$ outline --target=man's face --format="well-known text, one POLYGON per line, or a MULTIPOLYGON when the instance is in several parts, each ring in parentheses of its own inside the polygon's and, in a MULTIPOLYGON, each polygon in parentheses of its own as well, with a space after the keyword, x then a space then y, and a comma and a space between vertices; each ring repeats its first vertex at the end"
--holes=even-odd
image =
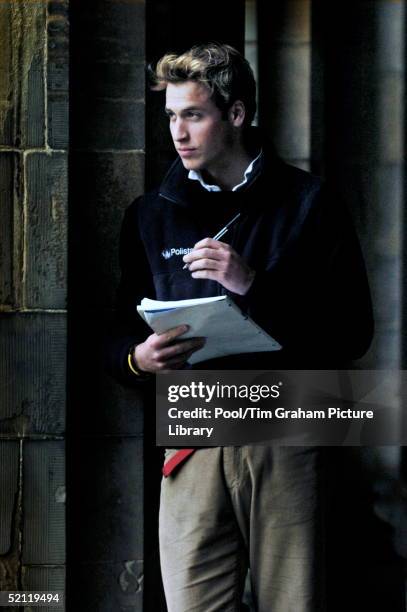
POLYGON ((181 158, 185 168, 189 170, 205 170, 210 173, 220 168, 229 161, 228 157, 232 155, 233 137, 233 130, 232 123, 227 119, 222 118, 222 112, 211 99, 210 91, 203 85, 192 80, 177 84, 168 83, 166 90, 166 112, 170 120, 170 130, 175 147, 181 158))

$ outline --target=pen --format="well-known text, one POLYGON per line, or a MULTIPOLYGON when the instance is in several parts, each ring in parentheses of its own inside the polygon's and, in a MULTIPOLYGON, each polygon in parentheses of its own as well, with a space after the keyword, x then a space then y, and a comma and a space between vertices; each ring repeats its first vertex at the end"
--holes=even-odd
MULTIPOLYGON (((232 224, 240 217, 241 213, 240 212, 228 222, 214 237, 213 235, 213 240, 218 240, 226 234, 232 224)), ((185 264, 182 269, 187 269, 189 264, 185 264)))

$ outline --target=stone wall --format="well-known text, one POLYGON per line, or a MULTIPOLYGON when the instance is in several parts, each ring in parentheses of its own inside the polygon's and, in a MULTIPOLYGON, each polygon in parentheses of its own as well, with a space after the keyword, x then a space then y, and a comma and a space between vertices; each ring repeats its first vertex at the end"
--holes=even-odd
POLYGON ((64 470, 65 448, 67 258, 68 61, 69 56, 68 4, 65 0, 11 1, 0 2, 0 283, 0 456, 0 498, 2 502, 0 518, 0 589, 62 589, 64 585, 65 561, 65 477, 64 470))

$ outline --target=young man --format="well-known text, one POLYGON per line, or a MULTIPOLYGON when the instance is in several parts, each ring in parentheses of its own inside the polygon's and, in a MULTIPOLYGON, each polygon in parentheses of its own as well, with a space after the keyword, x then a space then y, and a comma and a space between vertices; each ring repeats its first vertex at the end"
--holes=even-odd
MULTIPOLYGON (((203 346, 205 338, 182 339, 186 329, 183 325, 157 336, 137 317, 136 306, 144 296, 166 300, 229 294, 251 317, 282 344, 281 352, 233 356, 199 364, 199 368, 234 369, 332 368, 362 355, 370 343, 373 325, 368 285, 358 242, 346 211, 318 178, 281 162, 256 128, 250 127, 255 113, 255 81, 247 61, 228 45, 210 44, 195 47, 180 56, 166 55, 158 63, 155 74, 155 89, 166 89, 166 107, 172 138, 178 155, 159 188, 137 200, 126 212, 121 237, 122 276, 118 302, 123 334, 117 336, 112 365, 121 381, 138 383, 159 371, 188 367, 188 357, 203 346), (239 212, 240 216, 222 241, 211 238, 239 212)), ((254 604, 258 612, 314 612, 325 609, 321 575, 323 562, 322 499, 323 468, 320 449, 313 447, 276 447, 266 445, 199 449, 186 458, 177 449, 167 450, 160 509, 160 552, 164 586, 169 612, 231 612, 240 610, 245 577, 249 566, 254 604)))

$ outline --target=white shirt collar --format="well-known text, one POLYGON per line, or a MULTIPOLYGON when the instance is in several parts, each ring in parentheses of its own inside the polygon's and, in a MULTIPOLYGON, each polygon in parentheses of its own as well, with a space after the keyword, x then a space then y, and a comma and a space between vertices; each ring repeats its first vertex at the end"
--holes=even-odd
MULTIPOLYGON (((205 182, 200 171, 190 170, 188 174, 188 178, 192 180, 198 180, 204 189, 211 192, 219 192, 223 190, 217 185, 211 185, 205 182)), ((233 187, 231 191, 236 191, 248 182, 249 177, 253 170, 255 166, 259 162, 263 152, 261 149, 257 157, 252 160, 249 165, 244 172, 244 176, 243 181, 233 187)))

